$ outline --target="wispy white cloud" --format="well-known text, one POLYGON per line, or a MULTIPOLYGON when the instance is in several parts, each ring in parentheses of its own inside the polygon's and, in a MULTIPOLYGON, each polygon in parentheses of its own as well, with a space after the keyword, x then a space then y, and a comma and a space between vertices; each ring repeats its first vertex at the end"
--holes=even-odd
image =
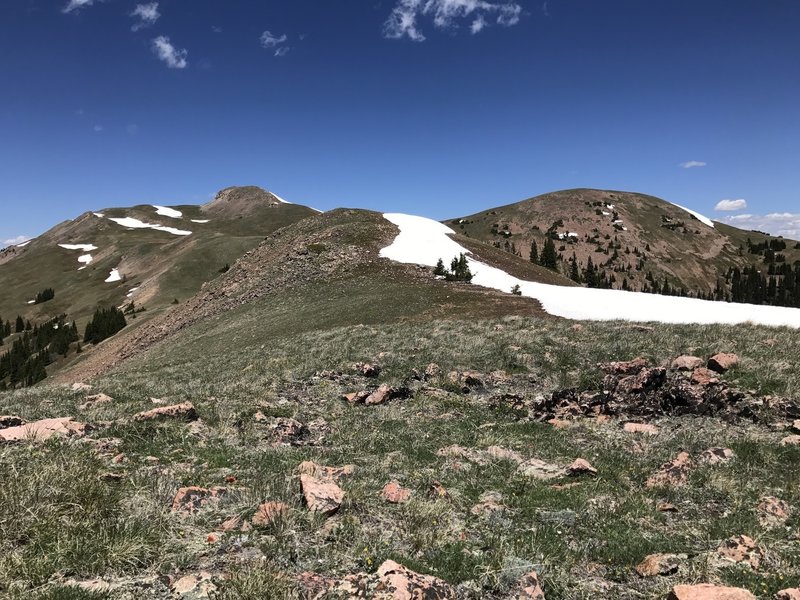
POLYGON ((702 161, 691 160, 679 164, 679 166, 685 169, 704 167, 707 166, 707 163, 702 161))
POLYGON ((139 132, 139 126, 136 124, 130 124, 126 126, 126 131, 128 134, 133 136, 138 134, 139 132))
POLYGON ((104 128, 103 126, 99 124, 95 124, 93 127, 93 131, 97 133, 101 132, 105 129, 104 128))
POLYGON ((4 245, 9 246, 20 244, 32 239, 28 236, 24 235, 19 235, 19 236, 9 239, 4 240, 3 243, 4 245))
POLYGON ((474 20, 471 25, 470 29, 472 34, 477 34, 486 27, 488 23, 486 21, 483 15, 479 14, 474 20))
POLYGON ((721 222, 743 229, 760 231, 796 240, 800 240, 800 213, 794 213, 784 212, 782 213, 771 213, 764 215, 745 214, 728 216, 720 219, 721 222))
POLYGON ((486 17, 492 17, 497 24, 508 27, 519 23, 523 7, 515 2, 507 1, 469 0, 399 0, 384 24, 383 32, 385 37, 392 39, 407 37, 412 40, 420 42, 426 39, 418 24, 418 18, 423 17, 432 18, 435 26, 439 28, 458 28, 457 22, 462 19, 471 18, 470 29, 474 35, 490 24, 486 17))
POLYGON ((275 49, 274 54, 275 57, 283 57, 289 52, 290 48, 289 46, 281 46, 286 43, 289 38, 285 33, 279 36, 275 35, 268 30, 265 30, 260 37, 261 46, 267 49, 275 49))
POLYGON ((184 69, 188 64, 187 60, 188 51, 185 49, 178 49, 171 43, 169 38, 165 36, 159 36, 152 41, 152 48, 160 60, 166 63, 169 68, 184 69))
POLYGON ((286 34, 281 35, 277 36, 273 34, 268 30, 263 32, 260 38, 261 45, 265 48, 274 48, 286 42, 288 38, 286 34))
POLYGON ((70 0, 67 4, 62 10, 63 13, 68 13, 79 10, 82 8, 90 6, 94 3, 95 0, 70 0))
POLYGON ((729 212, 743 210, 747 208, 747 203, 745 199, 725 199, 719 201, 715 206, 714 210, 719 211, 727 211, 729 212))
POLYGON ((154 25, 161 15, 158 10, 159 2, 151 2, 144 4, 138 4, 130 15, 139 19, 131 28, 132 31, 136 31, 154 25))

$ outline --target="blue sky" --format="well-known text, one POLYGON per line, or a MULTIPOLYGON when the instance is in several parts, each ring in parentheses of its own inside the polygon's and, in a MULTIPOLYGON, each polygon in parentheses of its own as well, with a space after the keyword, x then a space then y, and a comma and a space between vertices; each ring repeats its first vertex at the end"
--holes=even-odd
POLYGON ((8 0, 0 3, 0 242, 39 233, 86 210, 143 203, 174 204, 202 203, 228 185, 257 184, 289 200, 325 209, 344 205, 446 218, 564 188, 593 187, 645 192, 742 225, 800 236, 800 107, 800 4, 794 0, 352 0, 159 0, 8 0), (725 212, 714 211, 721 200, 733 201, 725 212))

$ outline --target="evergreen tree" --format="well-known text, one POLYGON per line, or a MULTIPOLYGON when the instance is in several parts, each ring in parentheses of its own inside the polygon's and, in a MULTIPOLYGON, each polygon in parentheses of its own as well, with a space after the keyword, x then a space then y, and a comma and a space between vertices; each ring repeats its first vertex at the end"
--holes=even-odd
POLYGON ((537 243, 534 239, 531 244, 529 259, 531 263, 539 263, 539 255, 537 243))
POLYGON ((558 257, 554 243, 551 238, 546 238, 540 259, 540 264, 545 267, 556 270, 557 264, 558 257))

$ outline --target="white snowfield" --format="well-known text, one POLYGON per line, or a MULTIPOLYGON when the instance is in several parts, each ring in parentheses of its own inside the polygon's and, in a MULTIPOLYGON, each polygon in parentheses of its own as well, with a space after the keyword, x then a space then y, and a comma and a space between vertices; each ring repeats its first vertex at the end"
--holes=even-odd
POLYGON ((208 219, 191 219, 191 222, 194 223, 204 224, 210 222, 210 220, 208 219))
POLYGON ((104 281, 107 283, 120 281, 122 278, 117 268, 115 268, 110 271, 109 277, 104 281))
POLYGON ((58 244, 59 247, 69 250, 80 250, 86 252, 90 252, 98 249, 98 247, 92 244, 58 244))
POLYGON ((19 248, 24 247, 31 243, 32 240, 28 240, 26 241, 15 245, 15 247, 19 248))
POLYGON ((714 228, 713 222, 707 217, 697 212, 677 204, 671 203, 675 206, 689 213, 694 216, 700 221, 706 225, 710 227, 714 228))
POLYGON ((150 205, 156 209, 156 214, 173 218, 182 218, 182 212, 175 209, 163 206, 157 205, 150 205))
POLYGON ((105 215, 103 213, 95 212, 94 211, 93 215, 99 218, 104 218, 105 215))
POLYGON ((624 291, 550 285, 522 280, 470 257, 469 252, 450 237, 455 232, 439 222, 423 217, 394 213, 382 215, 399 228, 400 232, 391 245, 380 250, 380 256, 399 262, 435 266, 440 257, 448 267, 452 258, 464 253, 467 257, 474 284, 510 293, 513 286, 519 285, 522 295, 537 299, 548 313, 566 318, 582 320, 617 320, 647 322, 714 324, 735 324, 748 322, 771 326, 787 326, 800 329, 800 309, 708 301, 696 299, 624 291))
POLYGON ((177 229, 156 224, 147 223, 131 217, 127 217, 123 218, 110 218, 108 219, 124 227, 132 229, 140 229, 147 228, 165 232, 175 235, 184 236, 191 235, 191 231, 177 229))

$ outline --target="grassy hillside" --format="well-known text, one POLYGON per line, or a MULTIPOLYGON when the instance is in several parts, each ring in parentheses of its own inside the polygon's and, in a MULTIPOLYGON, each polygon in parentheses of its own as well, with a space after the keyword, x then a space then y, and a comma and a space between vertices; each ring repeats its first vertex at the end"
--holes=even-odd
MULTIPOLYGON (((531 243, 535 241, 541 252, 548 230, 564 237, 555 243, 564 260, 559 266, 562 272, 567 274, 573 253, 584 269, 590 257, 595 266, 602 265, 605 273, 616 278, 615 287, 619 288, 625 277, 631 290, 643 289, 648 273, 661 282, 665 279, 673 286, 693 292, 711 292, 730 267, 763 266, 763 257, 746 253, 746 241, 749 236, 754 243, 778 238, 764 234, 744 231, 718 223, 711 228, 680 207, 655 197, 637 193, 586 189, 575 189, 546 194, 516 203, 488 209, 476 214, 447 220, 447 224, 460 233, 504 248, 512 244, 525 260, 529 257, 531 243), (615 247, 619 258, 612 259, 615 247)), ((800 259, 800 251, 793 240, 783 253, 789 265, 800 259)))
POLYGON ((89 393, 46 386, 0 395, 1 411, 30 419, 67 414, 100 427, 89 437, 106 443, 55 440, 43 446, 0 446, 0 468, 5 482, 0 503, 0 592, 12 598, 197 597, 173 593, 180 578, 207 573, 220 598, 306 598, 298 578, 308 570, 336 581, 350 574, 371 574, 387 558, 446 581, 460 598, 512 598, 521 575, 537 570, 548 599, 664 597, 675 583, 706 581, 746 587, 763 599, 800 581, 796 512, 781 526, 760 523, 757 505, 766 494, 798 507, 800 454, 779 442, 786 434, 779 413, 764 412, 759 417, 664 414, 645 419, 660 428, 657 436, 623 433, 624 410, 610 418, 577 417, 557 426, 539 421, 537 399, 567 388, 596 389, 602 377, 596 362, 644 356, 658 366, 687 351, 704 357, 722 349, 739 351, 740 366, 722 377, 726 385, 746 391, 755 403, 796 396, 800 382, 796 332, 752 327, 640 327, 615 323, 585 324, 579 329, 562 320, 534 317, 480 318, 464 295, 477 290, 451 284, 434 287, 455 303, 449 314, 428 312, 423 290, 398 286, 396 272, 375 285, 302 287, 287 295, 265 297, 185 329, 97 380, 89 393), (309 512, 300 493, 297 468, 304 459, 331 466, 354 465, 353 475, 341 480, 344 502, 331 518, 309 512), (535 458, 564 467, 581 456, 598 470, 597 477, 563 475, 544 482, 520 474, 517 460, 535 458), (684 487, 647 487, 646 478, 681 451, 688 451, 696 461, 684 487), (727 538, 746 534, 766 553, 757 569, 719 559, 718 549, 727 538), (181 486, 226 487, 229 493, 189 516, 170 509, 181 486), (340 394, 384 384, 409 388, 409 395, 378 406, 352 406, 340 394), (201 421, 134 422, 134 412, 191 400, 201 421), (287 507, 274 522, 245 531, 217 529, 232 516, 251 521, 259 504, 280 501, 287 507), (633 570, 646 555, 658 552, 679 555, 677 573, 643 578, 633 570), (63 585, 92 582, 98 576, 111 585, 111 592, 65 594, 63 585), (732 448, 736 459, 721 465, 702 464, 701 453, 714 446, 732 448), (412 493, 407 502, 392 505, 380 496, 382 487, 395 480, 412 493), (450 371, 474 370, 482 385, 464 388, 447 378, 450 371), (351 366, 361 360, 382 366, 378 379, 363 378, 351 366), (411 376, 434 361, 442 372, 421 383, 411 376), (81 409, 87 395, 99 391, 114 399, 81 409), (289 418, 304 426, 296 436, 281 437, 289 418), (675 508, 664 512, 656 507, 666 501, 675 508))
POLYGON ((273 231, 316 213, 307 207, 264 200, 265 191, 242 194, 242 198, 250 200, 250 208, 245 214, 232 209, 216 210, 209 214, 203 207, 186 205, 173 207, 183 213, 179 219, 158 215, 152 206, 104 209, 94 213, 86 213, 74 220, 60 224, 23 247, 14 249, 0 265, 0 279, 3 283, 3 293, 0 297, 0 315, 7 319, 20 315, 35 322, 56 314, 67 313, 72 319, 84 320, 99 306, 116 306, 132 299, 152 310, 163 308, 176 298, 183 300, 197 292, 203 283, 217 276, 221 268, 231 263, 273 231), (114 222, 110 218, 129 218, 191 232, 185 236, 149 229, 130 229, 114 222), (93 244, 98 250, 89 251, 94 260, 83 270, 77 259, 88 252, 61 248, 59 244, 93 244), (56 291, 55 299, 40 305, 27 305, 38 291, 49 287, 56 291), (118 269, 123 281, 105 283, 112 269, 118 269), (138 288, 129 299, 126 294, 134 287, 138 288), (208 223, 196 223, 191 220, 208 220, 208 223))

